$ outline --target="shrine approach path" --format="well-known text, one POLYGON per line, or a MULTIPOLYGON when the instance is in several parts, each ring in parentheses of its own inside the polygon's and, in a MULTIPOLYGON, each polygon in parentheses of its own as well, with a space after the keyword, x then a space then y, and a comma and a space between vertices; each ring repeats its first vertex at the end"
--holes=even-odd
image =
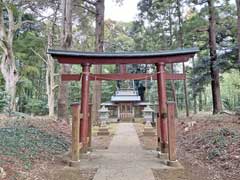
POLYGON ((91 160, 95 165, 98 164, 98 170, 93 180, 154 180, 154 177, 151 168, 158 168, 162 165, 153 153, 154 152, 147 151, 142 148, 135 129, 133 123, 119 123, 116 132, 113 138, 108 150, 95 152, 98 158, 91 160))

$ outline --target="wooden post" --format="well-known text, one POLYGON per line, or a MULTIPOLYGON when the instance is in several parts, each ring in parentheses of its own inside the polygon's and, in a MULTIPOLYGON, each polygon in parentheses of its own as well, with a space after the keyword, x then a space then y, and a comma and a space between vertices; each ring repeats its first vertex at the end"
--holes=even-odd
POLYGON ((133 104, 132 109, 133 121, 135 118, 135 108, 133 104))
MULTIPOLYGON (((89 118, 88 123, 89 121, 88 126, 88 135, 89 139, 88 143, 88 147, 91 147, 92 135, 92 122, 91 115, 91 111, 89 111, 89 118)), ((91 110, 92 104, 89 104, 89 110, 91 110)))
POLYGON ((89 101, 89 80, 90 68, 90 64, 82 64, 82 86, 81 93, 82 91, 81 97, 82 95, 81 106, 81 113, 83 114, 83 118, 81 119, 80 128, 80 141, 81 141, 83 146, 82 151, 82 152, 86 152, 87 151, 88 141, 87 143, 88 131, 88 121, 89 105, 88 107, 89 101))
POLYGON ((121 118, 120 115, 120 104, 116 104, 118 105, 117 108, 118 116, 118 120, 119 122, 121 118))
POLYGON ((177 160, 176 155, 176 135, 175 118, 175 102, 168 102, 167 105, 168 113, 167 118, 168 116, 168 145, 169 161, 175 161, 177 160))
POLYGON ((72 161, 79 161, 79 149, 80 151, 79 142, 79 132, 80 128, 79 130, 80 122, 80 105, 79 103, 75 103, 71 105, 72 111, 72 144, 71 157, 72 161))
MULTIPOLYGON (((167 149, 168 145, 167 140, 167 104, 166 86, 165 73, 165 64, 163 63, 158 63, 160 64, 156 64, 157 68, 157 73, 158 91, 159 109, 159 120, 158 127, 156 128, 160 128, 160 133, 161 139, 159 136, 159 134, 158 133, 158 137, 161 141, 160 145, 162 154, 163 153, 167 153, 167 149)), ((158 140, 159 142, 159 139, 158 140)))
POLYGON ((175 115, 175 102, 168 102, 167 105, 168 113, 167 118, 168 116, 168 144, 169 144, 168 148, 168 152, 169 160, 168 159, 167 164, 168 166, 177 167, 181 167, 181 164, 177 161, 176 152, 176 132, 175 115))
MULTIPOLYGON (((159 85, 160 87, 160 81, 159 83, 160 76, 159 78, 160 74, 158 73, 157 74, 158 93, 158 108, 157 119, 156 123, 157 133, 157 151, 161 151, 161 137, 162 139, 161 134, 161 124, 160 120, 161 122, 160 117, 160 96, 161 98, 160 90, 159 85)), ((156 64, 157 68, 157 72, 159 72, 159 66, 157 65, 156 64)))
POLYGON ((157 149, 155 150, 160 151, 161 151, 161 138, 160 123, 160 114, 161 113, 157 112, 156 126, 157 132, 157 149))

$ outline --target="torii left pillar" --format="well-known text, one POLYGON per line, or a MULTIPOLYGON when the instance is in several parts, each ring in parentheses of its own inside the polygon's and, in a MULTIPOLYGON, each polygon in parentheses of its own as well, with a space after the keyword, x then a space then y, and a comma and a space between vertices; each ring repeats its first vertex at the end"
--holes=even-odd
POLYGON ((156 64, 157 69, 157 73, 158 91, 159 109, 159 118, 157 124, 158 132, 158 144, 160 140, 160 148, 162 153, 167 153, 168 151, 168 146, 167 125, 167 104, 166 85, 166 79, 165 64, 163 63, 158 63, 160 64, 156 64))
POLYGON ((82 81, 81 98, 82 96, 81 105, 81 113, 83 114, 83 118, 81 119, 80 128, 80 142, 82 142, 83 148, 82 147, 82 152, 86 152, 88 148, 88 135, 89 135, 88 131, 89 119, 88 115, 89 111, 89 88, 90 82, 89 84, 90 78, 89 80, 90 70, 90 64, 82 64, 82 81))

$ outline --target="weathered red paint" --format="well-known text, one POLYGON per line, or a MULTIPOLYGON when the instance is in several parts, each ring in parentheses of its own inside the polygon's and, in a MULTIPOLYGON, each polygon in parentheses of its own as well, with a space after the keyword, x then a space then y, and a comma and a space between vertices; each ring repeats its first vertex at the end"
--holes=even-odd
POLYGON ((126 64, 121 64, 120 67, 120 73, 126 73, 126 64))
MULTIPOLYGON (((117 80, 144 80, 148 79, 157 80, 157 74, 139 74, 122 73, 118 73, 114 74, 90 74, 89 80, 95 80, 99 81, 104 80, 114 81, 117 80)), ((62 80, 65 81, 79 81, 81 78, 81 74, 62 74, 62 80)), ((184 74, 167 74, 166 72, 165 77, 165 79, 168 80, 182 80, 186 79, 186 75, 184 74)))
POLYGON ((88 136, 89 138, 88 147, 91 147, 92 137, 92 125, 91 114, 91 110, 92 104, 89 104, 89 111, 88 115, 89 113, 88 127, 88 136))
POLYGON ((159 63, 161 64, 156 64, 157 68, 157 72, 158 90, 159 108, 159 123, 158 123, 160 127, 157 128, 160 128, 161 140, 161 152, 166 153, 167 153, 168 142, 167 141, 168 137, 167 136, 167 101, 166 90, 165 71, 165 64, 163 63, 159 63))
POLYGON ((81 119, 80 128, 80 140, 83 144, 83 150, 86 150, 87 146, 88 128, 88 119, 89 105, 88 107, 89 99, 89 88, 90 80, 89 82, 90 68, 90 64, 86 64, 82 65, 82 86, 81 93, 82 97, 81 102, 81 113, 83 114, 83 118, 81 119))
POLYGON ((81 79, 82 74, 62 74, 61 76, 61 80, 64 81, 80 81, 81 79))

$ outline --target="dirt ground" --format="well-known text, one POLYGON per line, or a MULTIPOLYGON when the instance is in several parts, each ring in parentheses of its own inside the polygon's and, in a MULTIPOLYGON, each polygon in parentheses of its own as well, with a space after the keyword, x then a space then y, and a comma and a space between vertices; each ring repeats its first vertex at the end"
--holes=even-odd
MULTIPOLYGON (((147 150, 156 150, 157 146, 157 136, 144 136, 143 134, 144 124, 140 123, 135 123, 134 125, 139 138, 141 143, 142 147, 147 150)), ((155 131, 156 133, 156 129, 154 129, 155 131)))
MULTIPOLYGON (((4 141, 0 141, 0 167, 4 172, 0 174, 0 179, 5 180, 76 180, 74 179, 82 180, 92 180, 97 170, 98 169, 87 169, 71 168, 62 163, 58 156, 68 151, 71 139, 71 125, 69 125, 65 122, 58 122, 53 119, 50 119, 46 117, 22 118, 8 118, 0 114, 0 133, 10 132, 23 129, 25 130, 20 132, 11 134, 12 138, 8 139, 8 144, 4 141), (37 145, 40 149, 42 145, 45 147, 48 143, 48 139, 41 139, 43 135, 47 137, 56 137, 52 142, 55 144, 46 148, 58 150, 56 151, 48 151, 48 149, 44 149, 33 155, 34 150, 31 146, 36 144, 27 144, 23 133, 29 133, 29 128, 31 133, 26 135, 27 137, 32 138, 32 141, 38 141, 37 145), (17 148, 23 153, 14 152, 6 155, 3 150, 7 146, 12 147, 11 151, 17 148), (59 143, 68 146, 64 149, 59 150, 59 143), (22 158, 23 154, 30 154, 30 158, 29 156, 22 158), (39 141, 43 141, 43 145, 38 143, 39 141), (13 140, 19 140, 24 142, 17 142, 13 140)), ((114 134, 116 124, 110 125, 110 136, 96 136, 96 134, 98 127, 93 127, 92 147, 95 149, 107 149, 114 134)))
POLYGON ((185 174, 184 170, 180 169, 153 169, 153 174, 155 178, 155 180, 188 180, 190 179, 186 178, 186 174, 185 174))
POLYGON ((36 164, 36 166, 30 171, 25 173, 25 177, 21 179, 28 180, 77 180, 91 180, 93 179, 95 174, 97 171, 97 169, 85 169, 73 168, 60 163, 53 162, 53 163, 46 162, 41 164, 36 164))
POLYGON ((110 134, 109 136, 97 136, 97 132, 99 127, 98 126, 94 126, 93 128, 92 135, 93 133, 92 145, 92 149, 102 149, 100 150, 108 149, 109 146, 114 135, 117 125, 117 123, 113 123, 108 125, 110 134))
MULTIPOLYGON (((239 117, 228 115, 216 115, 214 116, 204 113, 186 118, 185 117, 177 119, 177 151, 178 159, 185 169, 187 176, 190 180, 239 180, 240 174, 240 121, 239 117)), ((142 144, 145 149, 151 149, 155 150, 157 145, 156 141, 156 137, 146 137, 142 136, 143 124, 135 124, 135 126, 142 144)), ((161 180, 165 178, 159 175, 159 171, 153 171, 156 178, 161 180)))
POLYGON ((223 180, 227 179, 232 180, 239 180, 240 174, 240 121, 239 117, 227 115, 217 115, 213 116, 208 114, 199 114, 199 115, 191 117, 187 119, 179 119, 178 123, 177 134, 178 156, 183 165, 187 168, 189 173, 190 177, 197 179, 214 180, 223 180))

